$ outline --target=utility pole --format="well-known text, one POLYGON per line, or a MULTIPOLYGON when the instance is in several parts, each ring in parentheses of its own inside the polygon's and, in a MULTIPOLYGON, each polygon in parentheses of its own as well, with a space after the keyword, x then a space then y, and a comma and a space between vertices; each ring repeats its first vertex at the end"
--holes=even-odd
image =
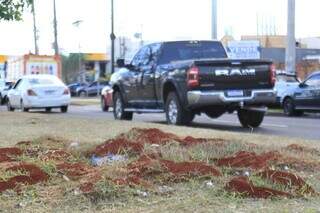
MULTIPOLYGON (((78 34, 79 38, 78 45, 78 62, 79 72, 79 76, 81 76, 82 60, 81 49, 81 45, 80 41, 81 43, 80 34, 80 24, 84 23, 83 22, 83 20, 77 20, 73 22, 72 25, 78 29, 78 34)), ((84 81, 82 78, 81 81, 84 81)))
POLYGON ((34 4, 35 0, 33 0, 32 3, 32 7, 33 21, 33 25, 34 41, 35 51, 35 55, 39 55, 38 40, 37 30, 36 23, 35 5, 34 4))
POLYGON ((58 41, 57 24, 56 9, 56 0, 53 0, 54 12, 54 19, 53 23, 54 27, 54 47, 55 55, 59 55, 59 50, 58 41))
POLYGON ((111 0, 111 32, 110 36, 111 42, 111 73, 114 73, 115 69, 114 65, 115 61, 115 41, 116 37, 114 33, 114 0, 111 0))
POLYGON ((288 11, 287 30, 287 39, 286 58, 286 71, 294 74, 296 71, 296 49, 295 30, 295 0, 288 0, 288 11))
POLYGON ((211 15, 212 21, 211 23, 212 27, 212 31, 211 38, 214 40, 218 39, 217 38, 217 0, 212 0, 212 8, 211 15))

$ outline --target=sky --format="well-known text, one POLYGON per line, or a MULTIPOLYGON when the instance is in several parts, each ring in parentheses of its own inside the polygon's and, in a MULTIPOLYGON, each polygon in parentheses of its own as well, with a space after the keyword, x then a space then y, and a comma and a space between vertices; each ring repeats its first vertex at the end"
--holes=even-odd
MULTIPOLYGON (((143 39, 151 41, 191 39, 211 39, 211 0, 115 0, 115 32, 117 36, 125 36, 134 39, 134 34, 142 31, 143 39)), ((62 53, 79 52, 79 43, 81 52, 106 52, 109 46, 110 22, 110 0, 56 0, 58 21, 58 42, 62 53), (76 28, 72 23, 78 20, 84 21, 76 28)), ((287 0, 218 0, 218 36, 219 40, 225 33, 232 34, 237 40, 242 35, 254 35, 265 32, 274 33, 281 35, 286 35, 287 0)), ((10 22, 0 21, 0 54, 14 55, 25 54, 34 51, 32 16, 29 9, 24 15, 24 22, 10 22)), ((296 0, 296 38, 320 36, 320 29, 317 22, 320 18, 319 10, 320 6, 320 0, 296 0)), ((53 0, 35 0, 37 25, 39 33, 39 44, 40 54, 53 54, 52 44, 53 40, 53 0)))

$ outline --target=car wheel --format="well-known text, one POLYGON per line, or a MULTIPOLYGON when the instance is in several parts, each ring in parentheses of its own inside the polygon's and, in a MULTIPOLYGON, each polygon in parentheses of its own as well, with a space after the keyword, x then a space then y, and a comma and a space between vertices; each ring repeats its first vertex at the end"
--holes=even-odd
POLYGON ((60 109, 62 113, 66 113, 68 110, 68 106, 61 106, 61 108, 60 109))
POLYGON ((9 99, 7 101, 7 110, 12 112, 16 109, 12 107, 9 99))
POLYGON ((193 120, 195 115, 194 113, 183 108, 182 104, 180 102, 176 93, 174 92, 170 92, 166 100, 165 108, 166 118, 168 124, 179 125, 188 125, 193 120))
POLYGON ((29 108, 26 108, 24 105, 23 101, 21 99, 20 106, 21 111, 26 112, 30 111, 29 110, 29 108))
POLYGON ((265 114, 265 112, 255 111, 241 109, 239 110, 238 111, 238 118, 242 126, 246 128, 255 128, 260 126, 264 118, 265 114))
POLYGON ((51 112, 52 110, 52 108, 48 107, 46 109, 45 107, 45 112, 51 112))
POLYGON ((283 103, 283 108, 284 114, 288 116, 292 116, 297 115, 297 110, 296 112, 294 102, 292 98, 286 98, 283 103))
POLYGON ((101 96, 101 105, 102 111, 107 112, 109 110, 109 106, 107 106, 104 96, 101 96))
POLYGON ((125 112, 124 109, 124 103, 121 95, 120 92, 115 92, 113 97, 114 97, 113 101, 113 105, 114 111, 113 109, 114 118, 117 120, 132 120, 133 116, 133 113, 131 112, 125 112))
POLYGON ((81 91, 79 94, 79 97, 84 97, 82 98, 87 97, 87 93, 85 91, 81 91))

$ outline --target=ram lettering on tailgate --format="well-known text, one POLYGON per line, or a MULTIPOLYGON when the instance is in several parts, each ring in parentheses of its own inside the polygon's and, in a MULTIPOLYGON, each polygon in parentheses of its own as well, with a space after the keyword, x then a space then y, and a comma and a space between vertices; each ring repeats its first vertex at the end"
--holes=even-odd
POLYGON ((256 72, 256 70, 254 69, 229 69, 231 70, 225 69, 218 69, 216 70, 215 71, 215 75, 218 76, 254 76, 256 72))

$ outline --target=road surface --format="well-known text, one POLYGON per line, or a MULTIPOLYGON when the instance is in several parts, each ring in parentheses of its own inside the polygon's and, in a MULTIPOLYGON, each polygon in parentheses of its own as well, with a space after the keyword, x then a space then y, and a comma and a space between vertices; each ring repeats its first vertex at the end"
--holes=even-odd
MULTIPOLYGON (((217 119, 213 119, 209 118, 205 115, 197 116, 191 126, 195 128, 205 128, 225 131, 240 132, 251 132, 255 134, 275 135, 280 136, 292 137, 305 139, 320 140, 320 116, 314 114, 301 117, 296 117, 274 116, 270 115, 266 116, 260 128, 252 129, 245 129, 241 127, 236 114, 226 114, 217 119)), ((60 116, 64 116, 86 118, 90 119, 101 118, 109 119, 113 120, 113 116, 112 112, 102 112, 98 105, 90 105, 88 106, 70 106, 69 111, 67 114, 57 113, 60 111, 55 110, 51 113, 60 116)), ((165 118, 164 114, 134 114, 134 120, 139 121, 155 123, 165 124, 165 118)), ((3 105, 0 109, 0 116, 2 111, 6 111, 6 109, 3 105)), ((45 113, 40 111, 36 111, 33 113, 45 113)))

